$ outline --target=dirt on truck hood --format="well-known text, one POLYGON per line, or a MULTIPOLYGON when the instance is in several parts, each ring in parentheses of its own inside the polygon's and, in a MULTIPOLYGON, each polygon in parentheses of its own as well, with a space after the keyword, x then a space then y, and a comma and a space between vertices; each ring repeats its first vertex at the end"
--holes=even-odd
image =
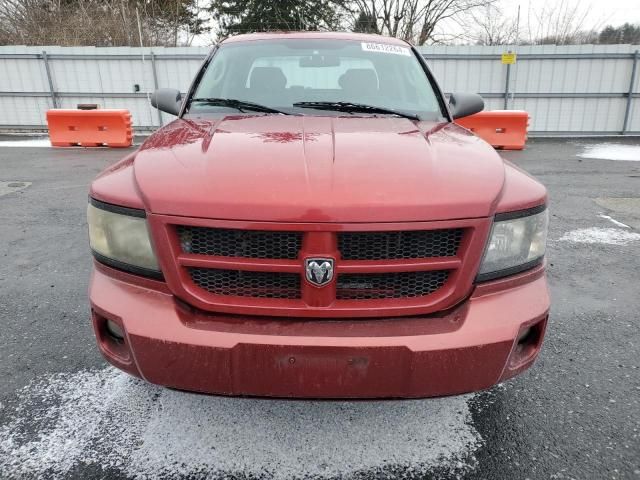
POLYGON ((177 120, 154 134, 143 144, 134 161, 135 179, 147 209, 153 213, 221 219, 291 222, 382 222, 438 220, 487 216, 492 214, 504 182, 504 163, 491 147, 456 125, 414 121, 398 117, 351 117, 257 115, 253 116, 230 116, 217 120, 177 120))

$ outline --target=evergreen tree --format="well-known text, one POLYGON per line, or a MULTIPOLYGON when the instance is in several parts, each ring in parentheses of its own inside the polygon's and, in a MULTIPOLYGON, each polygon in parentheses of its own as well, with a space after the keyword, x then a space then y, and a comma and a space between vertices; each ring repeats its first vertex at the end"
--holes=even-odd
POLYGON ((626 22, 624 25, 618 27, 608 26, 606 27, 600 32, 598 42, 601 44, 640 44, 640 25, 634 25, 626 22))
POLYGON ((367 33, 371 33, 378 34, 379 32, 377 19, 374 16, 363 11, 360 11, 354 23, 353 30, 354 32, 367 33))
POLYGON ((266 31, 317 30, 334 30, 340 28, 340 12, 341 2, 336 0, 212 0, 210 10, 219 24, 220 36, 226 36, 231 34, 266 31))

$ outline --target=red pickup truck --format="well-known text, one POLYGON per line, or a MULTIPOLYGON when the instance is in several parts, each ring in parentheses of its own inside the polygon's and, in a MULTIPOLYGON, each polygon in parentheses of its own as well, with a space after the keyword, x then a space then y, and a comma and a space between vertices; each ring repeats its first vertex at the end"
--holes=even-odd
POLYGON ((548 218, 546 189, 519 168, 502 160, 492 147, 452 121, 482 110, 484 101, 474 94, 452 94, 448 103, 420 53, 401 40, 369 35, 334 33, 285 33, 238 35, 214 47, 185 96, 175 89, 159 89, 151 99, 154 106, 178 118, 154 133, 137 150, 101 174, 91 185, 88 212, 90 243, 95 260, 90 289, 92 319, 100 350, 114 366, 154 383, 180 389, 220 394, 310 398, 374 398, 443 396, 484 389, 524 371, 535 361, 542 343, 550 304, 543 266, 548 218))

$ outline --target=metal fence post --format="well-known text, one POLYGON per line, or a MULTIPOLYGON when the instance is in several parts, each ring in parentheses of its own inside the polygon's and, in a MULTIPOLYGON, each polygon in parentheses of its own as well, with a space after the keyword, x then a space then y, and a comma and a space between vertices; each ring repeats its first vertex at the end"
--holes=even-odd
POLYGON ((58 105, 56 93, 53 82, 48 59, 47 52, 43 50, 42 52, 42 56, 44 63, 48 81, 53 108, 58 108, 58 105))
POLYGON ((504 94, 504 110, 508 110, 508 101, 510 81, 511 68, 511 64, 506 64, 506 76, 504 94))
POLYGON ((627 95, 627 99, 624 118, 623 125, 621 133, 623 135, 628 131, 628 127, 633 97, 635 83, 636 81, 637 67, 639 56, 639 50, 636 50, 633 55, 633 61, 629 87, 627 95))
MULTIPOLYGON (((159 88, 158 81, 156 66, 156 59, 155 54, 152 50, 150 54, 151 60, 152 69, 154 84, 154 89, 156 90, 159 88)), ((159 123, 159 127, 163 125, 163 121, 162 114, 160 110, 157 110, 158 119, 159 123)))

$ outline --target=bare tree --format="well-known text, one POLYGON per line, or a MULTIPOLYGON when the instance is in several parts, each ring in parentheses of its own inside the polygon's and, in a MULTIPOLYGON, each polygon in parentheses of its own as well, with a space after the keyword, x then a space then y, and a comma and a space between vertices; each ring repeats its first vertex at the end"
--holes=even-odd
POLYGON ((530 6, 527 13, 526 24, 527 28, 526 32, 528 36, 524 43, 535 44, 551 44, 562 45, 592 42, 597 39, 598 26, 586 28, 591 12, 590 5, 582 3, 577 0, 557 0, 551 3, 547 0, 542 5, 535 8, 530 6))
POLYGON ((475 9, 491 5, 496 2, 490 0, 429 0, 426 4, 418 18, 422 17, 422 26, 417 40, 417 44, 422 45, 429 39, 433 37, 437 25, 447 19, 454 19, 462 14, 473 11, 475 9))
POLYGON ((571 44, 598 43, 598 31, 600 27, 590 19, 591 10, 589 5, 582 4, 577 0, 546 0, 542 3, 530 4, 528 9, 522 15, 522 21, 514 16, 505 15, 496 5, 489 5, 484 8, 470 11, 465 15, 460 23, 462 30, 467 33, 461 38, 467 42, 483 45, 546 44, 566 45, 571 44))
POLYGON ((495 5, 486 5, 484 8, 468 12, 462 22, 463 31, 466 33, 462 37, 469 42, 479 45, 508 45, 518 43, 518 21, 515 17, 505 16, 501 9, 495 5))
POLYGON ((0 0, 0 44, 49 45, 53 44, 65 46, 82 45, 108 46, 139 45, 142 36, 143 45, 175 45, 182 43, 181 38, 186 38, 186 42, 205 29, 203 22, 199 16, 197 0, 0 0), (137 21, 140 16, 140 32, 137 21))
MULTIPOLYGON (((368 26, 368 30, 404 39, 418 45, 422 45, 429 41, 433 41, 436 33, 436 27, 446 20, 454 20, 464 14, 479 8, 494 4, 497 0, 353 0, 351 10, 354 14, 354 19, 368 26), (375 20, 375 30, 372 24, 375 20)), ((359 24, 354 20, 354 27, 359 24)))

